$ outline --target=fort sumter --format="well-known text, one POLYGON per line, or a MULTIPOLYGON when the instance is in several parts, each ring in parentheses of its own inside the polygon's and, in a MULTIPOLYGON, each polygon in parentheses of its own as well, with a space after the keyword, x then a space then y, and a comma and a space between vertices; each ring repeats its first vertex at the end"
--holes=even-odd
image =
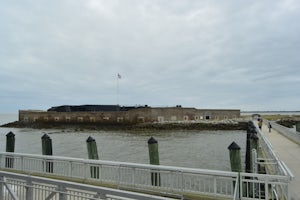
MULTIPOLYGON (((139 106, 100 105, 64 105, 62 106, 52 107, 46 111, 32 110, 19 110, 19 121, 11 124, 11 126, 40 128, 58 126, 73 126, 96 127, 125 128, 143 128, 166 129, 232 129, 232 128, 217 127, 223 124, 228 124, 228 121, 233 121, 240 118, 240 109, 201 109, 185 107, 179 105, 171 107, 152 107, 147 105, 139 106), (208 124, 214 124, 212 126, 208 124)), ((240 129, 236 123, 232 123, 234 129, 240 129)))

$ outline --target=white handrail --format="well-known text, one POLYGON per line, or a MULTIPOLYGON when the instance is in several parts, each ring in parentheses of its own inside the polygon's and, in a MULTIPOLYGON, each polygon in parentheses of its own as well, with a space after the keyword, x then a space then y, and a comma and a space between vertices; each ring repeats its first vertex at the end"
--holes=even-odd
POLYGON ((34 199, 34 192, 30 192, 29 188, 36 191, 39 195, 39 199, 47 199, 46 193, 41 191, 53 192, 51 193, 55 195, 64 194, 73 198, 87 199, 91 199, 88 195, 96 196, 92 199, 100 199, 96 197, 99 194, 110 199, 118 199, 122 198, 130 199, 153 200, 157 199, 164 200, 170 200, 171 198, 140 193, 127 191, 108 188, 96 186, 77 183, 67 181, 57 180, 42 177, 32 176, 7 172, 0 171, 0 184, 6 184, 8 178, 10 180, 9 183, 10 186, 14 186, 15 190, 10 192, 10 194, 6 193, 2 190, 0 190, 1 200, 4 196, 4 199, 10 199, 11 193, 13 193, 13 198, 18 199, 24 199, 25 196, 30 199, 34 199), (19 183, 20 180, 22 180, 22 184, 19 183), (53 187, 49 187, 50 184, 53 187), (45 189, 45 184, 47 186, 45 189))
POLYGON ((52 160, 52 161, 56 160, 56 161, 85 163, 90 164, 100 165, 104 165, 120 167, 127 167, 143 169, 162 170, 164 170, 178 172, 178 171, 188 173, 202 174, 209 175, 213 175, 233 177, 237 177, 237 173, 228 171, 211 170, 207 169, 190 168, 182 167, 169 166, 157 165, 143 164, 135 163, 121 162, 102 160, 98 160, 84 159, 67 157, 57 156, 52 156, 33 154, 16 153, 8 152, 0 152, 0 156, 24 157, 30 158, 34 158, 44 160, 52 160))
POLYGON ((14 153, 0 152, 0 168, 5 168, 17 170, 27 173, 36 173, 67 177, 79 179, 90 180, 106 184, 111 184, 118 187, 156 192, 170 193, 178 195, 185 193, 206 194, 204 195, 220 196, 226 198, 232 198, 234 194, 234 189, 233 182, 238 177, 238 173, 234 172, 200 169, 169 166, 142 164, 97 160, 82 159, 53 156, 35 155, 14 153), (159 177, 159 185, 153 185, 153 177, 159 177))

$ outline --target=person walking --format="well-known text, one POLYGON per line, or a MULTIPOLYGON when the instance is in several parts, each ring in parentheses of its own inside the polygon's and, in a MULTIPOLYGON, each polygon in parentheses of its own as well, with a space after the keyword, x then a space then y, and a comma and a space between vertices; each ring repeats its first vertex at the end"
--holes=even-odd
POLYGON ((271 130, 272 126, 270 122, 268 124, 269 132, 271 132, 271 130))

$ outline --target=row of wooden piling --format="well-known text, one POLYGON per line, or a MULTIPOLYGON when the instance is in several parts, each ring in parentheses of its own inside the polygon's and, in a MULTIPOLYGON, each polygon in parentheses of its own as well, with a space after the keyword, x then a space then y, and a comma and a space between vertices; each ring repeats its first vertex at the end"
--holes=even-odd
MULTIPOLYGON (((251 153, 252 149, 257 149, 258 146, 257 143, 258 138, 256 134, 257 134, 255 127, 251 121, 248 124, 247 132, 246 161, 246 165, 245 172, 253 172, 252 161, 252 157, 251 153)), ((240 149, 239 145, 233 142, 228 146, 230 160, 231 170, 235 172, 242 172, 242 166, 241 162, 240 149)), ((148 140, 149 162, 152 165, 158 165, 160 164, 159 160, 158 141, 152 137, 148 140)), ((92 159, 97 160, 99 159, 97 148, 96 140, 90 136, 86 140, 88 156, 88 159, 92 159)), ((52 143, 52 139, 50 138, 48 134, 44 134, 41 138, 42 142, 42 155, 46 155, 50 156, 53 155, 52 143)), ((14 152, 15 148, 15 133, 10 132, 5 136, 7 137, 6 144, 6 152, 14 152)), ((159 186, 160 184, 160 174, 156 172, 151 172, 151 179, 152 185, 159 186)), ((99 178, 99 167, 91 167, 91 174, 92 178, 99 178)), ((49 161, 46 164, 46 172, 53 173, 53 163, 49 161)), ((6 167, 13 168, 13 161, 6 161, 6 167)))
MULTIPOLYGON (((149 160, 150 164, 155 165, 159 165, 159 163, 158 142, 152 137, 148 140, 149 160)), ((86 141, 87 146, 88 158, 88 159, 99 160, 98 152, 97 147, 96 140, 90 136, 89 136, 86 141)), ((42 155, 45 155, 49 156, 53 155, 52 143, 52 139, 50 138, 48 134, 44 134, 41 138, 42 146, 42 155)), ((13 132, 9 132, 6 136, 6 152, 14 152, 15 150, 15 135, 13 132)), ((160 174, 152 171, 151 175, 151 179, 152 185, 159 186, 160 184, 160 174)), ((99 167, 94 166, 91 166, 91 177, 94 178, 99 178, 99 167)), ((53 173, 53 162, 49 161, 46 161, 45 166, 45 171, 48 173, 53 173)), ((5 166, 7 168, 13 168, 13 164, 14 164, 13 158, 6 157, 5 166)))
MULTIPOLYGON (((254 159, 252 153, 253 150, 258 150, 258 139, 256 127, 254 125, 252 121, 249 121, 248 124, 247 130, 246 145, 245 166, 245 172, 250 173, 255 173, 253 166, 254 159)), ((228 148, 230 153, 230 157, 231 169, 234 172, 243 172, 242 168, 240 151, 240 147, 234 142, 232 142, 230 146, 228 148)), ((249 194, 249 197, 253 197, 253 187, 254 187, 253 183, 247 183, 248 185, 243 184, 243 193, 245 194, 249 194)), ((249 179, 251 178, 249 177, 245 177, 249 179)))

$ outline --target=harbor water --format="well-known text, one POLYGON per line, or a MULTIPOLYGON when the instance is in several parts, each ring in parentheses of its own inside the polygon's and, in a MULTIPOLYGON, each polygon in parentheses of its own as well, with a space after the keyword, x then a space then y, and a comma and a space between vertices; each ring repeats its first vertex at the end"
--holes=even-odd
MULTIPOLYGON (((41 154, 41 137, 46 133, 51 137, 53 145, 53 155, 58 156, 63 156, 79 158, 87 158, 87 153, 86 140, 90 135, 96 140, 100 159, 105 160, 140 163, 149 164, 149 159, 147 141, 152 135, 158 141, 159 149, 160 164, 165 165, 196 168, 222 170, 230 171, 229 153, 227 148, 234 140, 241 148, 242 164, 244 164, 245 149, 246 143, 246 131, 224 131, 220 130, 216 131, 98 131, 86 130, 78 131, 71 129, 58 130, 50 129, 9 128, 0 128, 0 152, 5 151, 6 139, 6 134, 11 131, 15 134, 16 141, 15 144, 15 152, 22 153, 37 154, 41 154)), ((6 114, 0 114, 0 124, 17 120, 17 115, 6 114)))

